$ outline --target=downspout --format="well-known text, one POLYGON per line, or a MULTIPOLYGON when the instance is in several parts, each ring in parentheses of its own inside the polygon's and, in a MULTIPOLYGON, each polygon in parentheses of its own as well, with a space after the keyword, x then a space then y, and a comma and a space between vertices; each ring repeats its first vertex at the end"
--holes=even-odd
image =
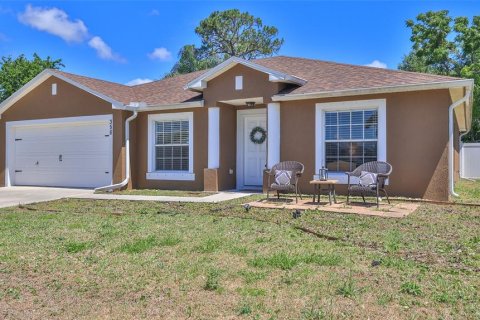
POLYGON ((454 191, 454 109, 463 103, 467 103, 467 101, 470 97, 472 89, 472 85, 468 86, 464 97, 458 100, 450 105, 449 110, 449 145, 448 143, 449 149, 448 163, 449 175, 449 192, 452 196, 456 197, 460 196, 454 191))
POLYGON ((126 109, 133 111, 133 115, 126 119, 125 124, 125 156, 126 160, 125 171, 125 178, 122 182, 115 184, 110 185, 96 188, 95 187, 94 192, 103 191, 111 192, 117 189, 119 189, 127 185, 130 179, 130 122, 136 118, 138 114, 137 107, 132 107, 134 108, 126 109))

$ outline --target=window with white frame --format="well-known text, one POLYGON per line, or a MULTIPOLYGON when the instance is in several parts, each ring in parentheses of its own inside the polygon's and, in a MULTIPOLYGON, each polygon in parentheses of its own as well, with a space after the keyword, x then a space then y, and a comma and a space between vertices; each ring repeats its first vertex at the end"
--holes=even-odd
POLYGON ((329 176, 341 183, 347 183, 345 172, 349 171, 366 162, 373 161, 387 161, 386 128, 386 99, 374 99, 370 100, 364 100, 318 103, 316 104, 315 137, 315 167, 316 173, 324 166, 330 170, 329 176))
POLYGON ((164 121, 155 121, 155 171, 189 171, 189 120, 166 120, 164 121))
POLYGON ((193 167, 193 112, 186 112, 184 113, 174 113, 149 115, 149 139, 148 141, 149 155, 147 179, 174 180, 194 180, 193 167))
POLYGON ((325 150, 325 157, 324 161, 326 168, 332 171, 351 171, 363 163, 377 160, 378 122, 378 112, 374 109, 362 110, 328 111, 325 112, 325 150))

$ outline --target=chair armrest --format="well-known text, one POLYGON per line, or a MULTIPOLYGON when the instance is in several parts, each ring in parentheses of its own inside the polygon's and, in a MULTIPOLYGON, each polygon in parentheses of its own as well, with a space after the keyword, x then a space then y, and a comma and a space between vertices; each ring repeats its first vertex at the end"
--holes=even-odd
POLYGON ((353 172, 345 172, 345 174, 349 176, 353 175, 353 172))

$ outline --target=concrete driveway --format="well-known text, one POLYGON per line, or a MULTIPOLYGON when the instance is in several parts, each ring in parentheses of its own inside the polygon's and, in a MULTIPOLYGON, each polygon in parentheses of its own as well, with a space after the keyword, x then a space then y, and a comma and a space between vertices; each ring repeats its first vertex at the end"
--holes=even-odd
POLYGON ((15 206, 22 204, 26 204, 38 202, 42 202, 55 200, 68 197, 83 196, 89 194, 93 194, 93 190, 85 189, 58 188, 44 187, 24 187, 16 186, 14 187, 8 187, 0 188, 0 208, 15 206))

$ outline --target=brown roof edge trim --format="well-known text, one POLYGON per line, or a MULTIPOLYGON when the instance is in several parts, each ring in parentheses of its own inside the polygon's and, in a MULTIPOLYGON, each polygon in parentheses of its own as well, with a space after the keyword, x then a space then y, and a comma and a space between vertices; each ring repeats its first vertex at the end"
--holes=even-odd
POLYGON ((429 90, 442 89, 446 89, 456 87, 460 87, 473 86, 473 79, 463 79, 461 80, 444 81, 438 82, 426 83, 402 85, 367 88, 348 89, 344 90, 330 91, 317 92, 298 94, 290 94, 276 95, 272 96, 272 101, 284 101, 303 100, 319 98, 337 97, 374 94, 404 92, 429 90))

